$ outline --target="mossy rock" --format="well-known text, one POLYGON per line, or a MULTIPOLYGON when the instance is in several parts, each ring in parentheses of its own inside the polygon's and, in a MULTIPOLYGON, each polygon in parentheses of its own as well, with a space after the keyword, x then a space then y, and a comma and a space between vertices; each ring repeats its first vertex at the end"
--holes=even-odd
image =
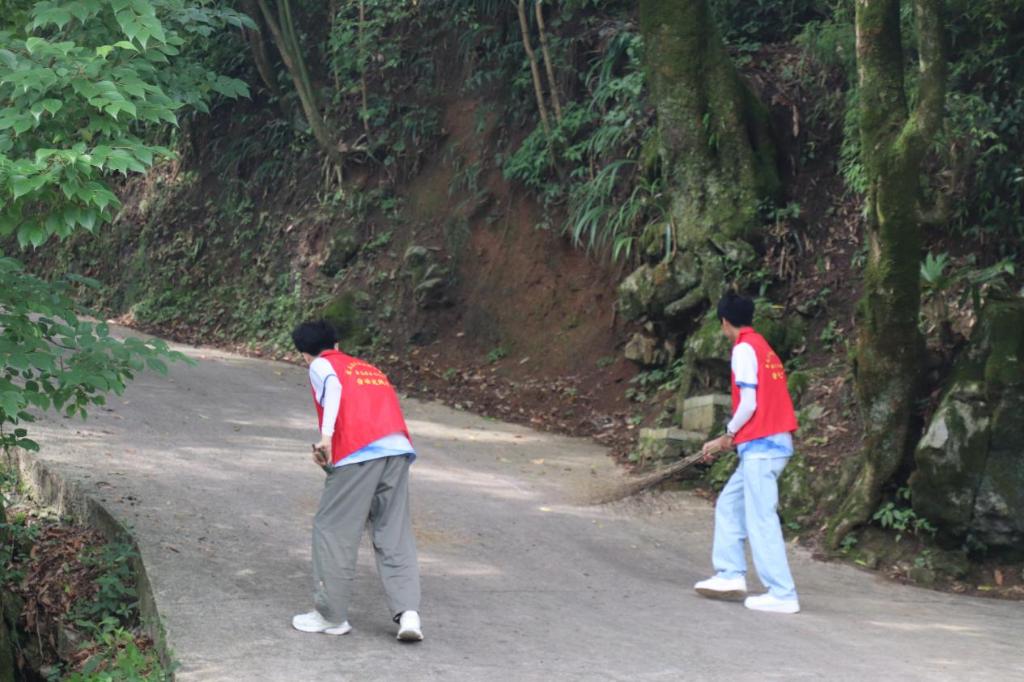
POLYGON ((966 552, 962 549, 950 550, 928 549, 928 562, 933 570, 940 576, 953 580, 960 580, 966 578, 971 568, 971 563, 966 552))
POLYGON ((353 261, 359 253, 361 245, 354 232, 347 230, 338 230, 333 235, 330 243, 328 256, 321 267, 321 273, 328 277, 333 277, 353 261))
POLYGON ((717 492, 722 490, 736 469, 739 463, 739 458, 737 453, 731 451, 720 456, 710 467, 705 475, 705 479, 711 488, 717 492))
POLYGON ((784 522, 789 523, 794 522, 798 523, 812 514, 815 509, 815 497, 810 483, 811 478, 807 463, 802 453, 796 452, 791 456, 787 465, 778 479, 779 501, 779 512, 784 522))
POLYGON ((734 268, 741 269, 745 269, 758 260, 758 254, 754 247, 749 243, 743 240, 724 240, 714 236, 710 241, 721 254, 724 261, 734 268))
POLYGON ((639 237, 639 250, 642 255, 652 262, 657 260, 665 255, 666 236, 670 234, 671 227, 671 223, 667 222, 658 222, 646 226, 639 237))
POLYGON ((696 331, 687 338, 684 348, 689 357, 695 362, 704 362, 711 361, 729 363, 732 345, 722 331, 721 323, 715 311, 709 311, 696 331))
POLYGON ((334 327, 337 334, 339 345, 343 350, 361 347, 367 345, 370 340, 370 335, 366 320, 358 306, 359 296, 357 292, 347 291, 337 296, 322 309, 320 316, 334 327))
POLYGON ((910 479, 914 511, 939 527, 939 541, 954 547, 969 540, 973 545, 1016 556, 1024 554, 1024 421, 1019 417, 1024 407, 1024 298, 990 301, 982 311, 970 343, 956 363, 950 384, 915 451, 916 469, 910 479))
POLYGON ((796 349, 800 348, 806 342, 806 322, 799 316, 784 317, 780 308, 765 301, 759 301, 756 307, 753 326, 765 339, 776 353, 784 360, 788 359, 796 349))
POLYGON ((794 404, 798 404, 810 386, 811 382, 811 376, 810 372, 803 370, 798 370, 788 374, 787 383, 789 392, 793 400, 794 404))
POLYGON ((673 261, 661 261, 653 265, 642 265, 622 281, 618 288, 618 302, 619 310, 626 319, 633 320, 646 316, 658 317, 663 313, 665 306, 681 297, 697 285, 698 279, 695 272, 688 269, 684 263, 673 261))
POLYGON ((701 287, 710 302, 715 305, 727 291, 726 271, 725 264, 721 256, 715 254, 709 249, 701 255, 701 287))
POLYGON ((623 280, 618 286, 618 309, 625 319, 630 320, 639 319, 647 313, 654 296, 654 286, 651 265, 642 265, 623 280))

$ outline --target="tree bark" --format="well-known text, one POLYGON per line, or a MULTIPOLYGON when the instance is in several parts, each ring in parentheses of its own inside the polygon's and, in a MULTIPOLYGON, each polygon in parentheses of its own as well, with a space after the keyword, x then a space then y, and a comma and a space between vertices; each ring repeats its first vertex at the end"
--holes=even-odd
POLYGON ((562 118, 562 112, 559 93, 553 64, 550 55, 543 16, 542 0, 535 0, 535 12, 538 25, 539 41, 548 79, 552 102, 555 114, 556 121, 561 122, 562 118))
POLYGON ((550 127, 549 118, 545 101, 538 63, 530 42, 528 22, 525 7, 525 0, 518 0, 517 10, 521 32, 522 40, 530 65, 535 94, 542 126, 546 136, 550 137, 550 127))
POLYGON ((737 72, 725 48, 705 0, 640 0, 640 17, 650 86, 657 113, 662 163, 673 195, 670 216, 675 225, 676 241, 682 247, 705 243, 711 236, 739 239, 754 237, 760 224, 759 208, 765 199, 775 197, 780 190, 776 154, 767 109, 758 101, 737 72))
MULTIPOLYGON (((279 101, 282 94, 276 80, 276 76, 274 72, 266 46, 265 37, 261 30, 243 29, 244 36, 249 44, 252 56, 262 81, 270 94, 279 101)), ((244 6, 247 13, 253 21, 262 26, 261 12, 254 0, 247 0, 244 6)))
POLYGON ((849 531, 868 520, 878 503, 881 489, 899 468, 911 446, 910 423, 919 389, 924 343, 918 325, 920 304, 921 218, 918 208, 922 191, 920 176, 929 141, 942 122, 945 93, 946 71, 941 0, 915 0, 915 10, 920 56, 919 100, 914 111, 908 111, 905 88, 899 0, 857 0, 856 29, 860 110, 861 156, 868 182, 866 202, 866 233, 868 257, 864 273, 864 290, 857 312, 858 334, 854 367, 856 388, 864 424, 864 447, 855 463, 852 485, 828 527, 828 543, 836 548, 849 531))

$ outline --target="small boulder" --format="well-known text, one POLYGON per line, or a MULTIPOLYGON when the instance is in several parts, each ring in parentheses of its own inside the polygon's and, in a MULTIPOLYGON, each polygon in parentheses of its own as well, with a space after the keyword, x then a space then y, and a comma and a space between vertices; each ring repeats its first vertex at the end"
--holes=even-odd
POLYGON ((321 311, 320 316, 334 327, 341 349, 352 348, 364 345, 370 341, 370 334, 367 322, 359 306, 359 302, 365 295, 360 292, 347 291, 340 294, 330 301, 321 311))
POLYGON ((665 360, 665 352, 660 349, 658 339, 640 332, 634 334, 625 347, 624 354, 627 359, 643 366, 653 366, 664 364, 665 360))
POLYGON ((361 245, 353 230, 337 230, 332 236, 328 249, 328 254, 320 268, 321 273, 328 277, 333 277, 350 264, 358 255, 361 245))
POLYGON ((447 281, 445 277, 428 277, 418 284, 414 290, 414 297, 418 305, 424 309, 432 309, 442 307, 449 303, 447 295, 447 281))
POLYGON ((664 464, 669 463, 685 455, 693 454, 702 446, 705 439, 702 434, 675 428, 653 428, 640 430, 635 460, 642 466, 664 464))

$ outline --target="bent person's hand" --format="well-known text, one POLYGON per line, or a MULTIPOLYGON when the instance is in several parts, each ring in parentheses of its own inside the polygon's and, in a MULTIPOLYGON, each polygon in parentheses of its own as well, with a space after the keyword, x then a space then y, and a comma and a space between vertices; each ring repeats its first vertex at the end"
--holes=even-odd
POLYGON ((321 467, 325 467, 329 465, 331 457, 328 449, 321 444, 315 444, 312 446, 313 458, 314 463, 321 467))

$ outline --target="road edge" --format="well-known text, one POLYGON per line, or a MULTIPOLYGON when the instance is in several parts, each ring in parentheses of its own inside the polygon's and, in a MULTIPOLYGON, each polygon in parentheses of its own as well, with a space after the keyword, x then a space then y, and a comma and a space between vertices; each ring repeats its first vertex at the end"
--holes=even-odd
POLYGON ((79 483, 65 479, 55 468, 36 455, 23 449, 14 448, 7 454, 8 464, 16 468, 21 482, 27 486, 32 497, 45 506, 54 508, 61 516, 70 518, 75 522, 97 529, 108 542, 121 542, 129 544, 133 548, 132 569, 136 579, 140 617, 143 632, 151 638, 161 663, 174 680, 174 661, 141 550, 130 529, 79 483))

